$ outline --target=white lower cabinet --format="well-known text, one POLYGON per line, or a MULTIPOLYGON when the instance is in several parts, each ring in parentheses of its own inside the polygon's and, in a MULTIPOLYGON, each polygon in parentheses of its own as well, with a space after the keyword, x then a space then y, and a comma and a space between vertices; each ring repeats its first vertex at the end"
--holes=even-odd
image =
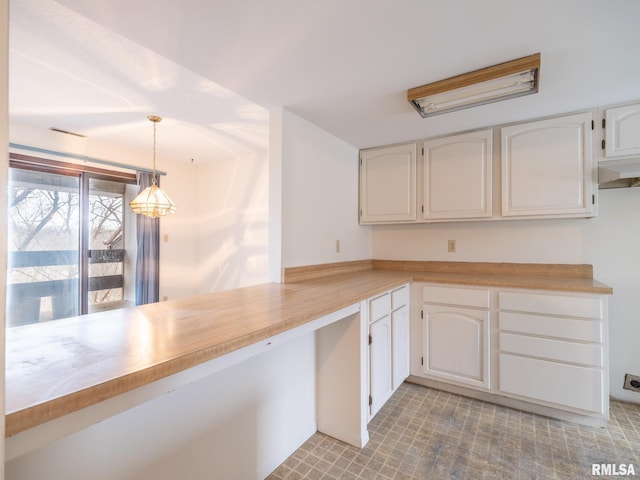
POLYGON ((423 361, 425 375, 430 375, 457 382, 477 386, 488 387, 488 378, 486 374, 486 366, 488 361, 486 335, 489 312, 485 311, 478 311, 467 309, 426 305, 424 309, 425 345, 423 361))
POLYGON ((392 385, 394 390, 398 388, 410 374, 410 329, 409 306, 405 305, 392 313, 392 348, 393 356, 392 360, 393 370, 392 385))
POLYGON ((498 292, 499 318, 499 391, 520 398, 533 399, 555 407, 608 416, 608 371, 606 339, 606 297, 528 292, 498 292))
POLYGON ((500 391, 529 400, 537 400, 545 402, 561 407, 568 407, 595 413, 604 414, 605 403, 602 393, 604 378, 603 369, 591 368, 507 353, 500 353, 500 391))
POLYGON ((422 291, 422 318, 413 321, 412 328, 421 329, 420 338, 412 341, 412 376, 424 378, 427 385, 445 387, 450 384, 453 391, 475 395, 526 410, 590 424, 597 424, 608 418, 609 402, 607 311, 607 295, 581 293, 421 284, 418 291, 422 291))
POLYGON ((392 328, 390 315, 387 315, 382 318, 374 322, 370 326, 370 408, 372 417, 382 407, 393 393, 392 372, 392 328))
POLYGON ((422 366, 424 375, 446 381, 483 388, 489 388, 489 326, 489 291, 485 290, 432 286, 424 286, 423 291, 423 347, 422 366))
POLYGON ((410 347, 409 286, 405 285, 368 300, 366 305, 369 321, 369 419, 374 416, 404 380, 409 376, 410 347))

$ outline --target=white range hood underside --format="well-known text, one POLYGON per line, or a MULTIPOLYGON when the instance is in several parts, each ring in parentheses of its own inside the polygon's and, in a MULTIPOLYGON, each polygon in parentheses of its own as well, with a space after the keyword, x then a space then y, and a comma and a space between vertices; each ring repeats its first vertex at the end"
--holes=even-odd
POLYGON ((600 162, 598 170, 598 181, 600 189, 628 187, 640 186, 640 158, 634 158, 625 160, 600 162))

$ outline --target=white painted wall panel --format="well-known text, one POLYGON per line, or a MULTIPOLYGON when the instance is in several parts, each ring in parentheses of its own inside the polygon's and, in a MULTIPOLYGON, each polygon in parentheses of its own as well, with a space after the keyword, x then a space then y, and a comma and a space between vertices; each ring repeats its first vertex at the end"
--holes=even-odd
POLYGON ((6 479, 11 480, 161 480, 217 478, 244 480, 264 478, 315 431, 315 334, 310 334, 167 394, 8 462, 6 479))
POLYGON ((187 229, 186 234, 195 235, 198 294, 264 283, 268 282, 268 219, 269 161, 267 152, 257 152, 249 156, 224 159, 197 167, 196 189, 198 201, 194 218, 196 227, 192 233, 187 229))
MULTIPOLYGON (((8 64, 9 0, 0 0, 0 147, 3 152, 0 156, 0 185, 7 186, 8 157, 6 153, 6 146, 8 142, 9 129, 8 120, 8 64)), ((4 276, 6 269, 6 255, 2 253, 0 257, 0 272, 4 272, 0 277, 0 323, 0 368, 0 411, 4 411, 5 388, 4 383, 5 357, 5 336, 4 332, 6 320, 4 315, 5 309, 5 302, 6 282, 4 276)), ((7 219, 7 212, 6 195, 1 195, 0 200, 0 218, 7 219)), ((0 252, 5 252, 7 248, 6 228, 1 228, 0 233, 0 252)), ((4 422, 0 427, 0 453, 4 454, 4 422)), ((0 480, 4 479, 4 462, 0 466, 0 480)))
POLYGON ((295 266, 367 259, 371 257, 371 240, 370 227, 358 225, 358 149, 292 113, 284 109, 283 113, 282 180, 282 266, 295 266), (336 240, 340 240, 340 253, 336 253, 336 240))

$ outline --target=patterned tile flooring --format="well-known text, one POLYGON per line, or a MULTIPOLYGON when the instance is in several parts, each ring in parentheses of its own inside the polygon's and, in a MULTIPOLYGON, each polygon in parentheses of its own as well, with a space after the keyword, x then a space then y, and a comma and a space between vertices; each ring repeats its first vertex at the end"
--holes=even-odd
MULTIPOLYGON (((592 428, 552 419, 412 384, 404 383, 369 424, 370 440, 364 449, 359 449, 320 433, 314 435, 269 476, 268 480, 293 479, 331 480, 412 479, 428 480, 449 479, 561 479, 626 478, 630 477, 592 475, 592 464, 632 464, 636 474, 630 478, 640 478, 640 405, 611 401, 611 417, 607 428, 592 428)), ((619 465, 617 473, 623 473, 619 465)))

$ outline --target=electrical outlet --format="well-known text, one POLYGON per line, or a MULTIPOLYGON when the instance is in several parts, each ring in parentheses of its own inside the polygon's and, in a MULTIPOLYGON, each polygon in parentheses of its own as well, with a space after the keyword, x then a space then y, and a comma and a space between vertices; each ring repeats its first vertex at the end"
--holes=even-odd
POLYGON ((336 240, 335 243, 335 251, 336 253, 340 253, 340 240, 336 240))
POLYGON ((625 381, 623 387, 625 389, 633 391, 638 392, 640 393, 640 376, 630 374, 626 374, 625 377, 625 381))
POLYGON ((454 253, 455 251, 456 253, 456 240, 448 240, 448 252, 454 253))

